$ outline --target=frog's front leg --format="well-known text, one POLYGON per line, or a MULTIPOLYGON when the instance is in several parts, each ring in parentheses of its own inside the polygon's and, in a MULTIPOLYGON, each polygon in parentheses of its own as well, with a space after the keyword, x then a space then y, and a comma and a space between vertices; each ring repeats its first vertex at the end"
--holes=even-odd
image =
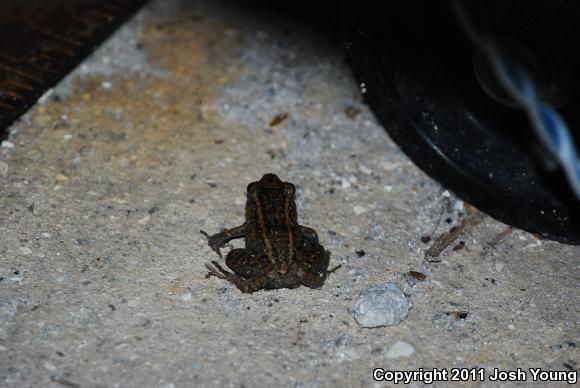
POLYGON ((209 275, 212 275, 228 281, 235 285, 242 293, 249 293, 257 291, 265 287, 266 284, 272 280, 272 273, 266 273, 247 279, 223 269, 216 261, 212 261, 213 266, 209 264, 206 264, 206 268, 210 271, 209 275))
POLYGON ((220 258, 223 258, 219 249, 224 246, 228 242, 234 239, 239 238, 245 237, 245 224, 225 230, 219 233, 215 234, 211 236, 201 229, 200 232, 208 238, 208 245, 217 253, 220 258))

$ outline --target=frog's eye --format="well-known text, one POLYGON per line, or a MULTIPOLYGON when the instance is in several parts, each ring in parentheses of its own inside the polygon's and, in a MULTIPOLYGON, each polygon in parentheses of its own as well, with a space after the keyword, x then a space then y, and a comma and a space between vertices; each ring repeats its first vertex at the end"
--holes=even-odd
POLYGON ((247 192, 248 194, 252 194, 256 192, 256 190, 257 182, 251 182, 247 187, 247 192))
POLYGON ((291 194, 295 194, 295 186, 291 183, 286 183, 285 185, 285 189, 286 193, 291 194))

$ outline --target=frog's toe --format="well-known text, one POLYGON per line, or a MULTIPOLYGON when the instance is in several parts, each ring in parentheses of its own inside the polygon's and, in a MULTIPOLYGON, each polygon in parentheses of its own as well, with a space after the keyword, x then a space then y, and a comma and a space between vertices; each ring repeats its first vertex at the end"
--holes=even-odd
POLYGON ((208 244, 213 251, 217 253, 220 258, 223 259, 223 257, 220 250, 220 245, 214 241, 213 242, 212 238, 209 238, 208 243, 208 244))
POLYGON ((223 257, 220 250, 220 242, 216 240, 215 236, 211 236, 206 232, 200 229, 200 233, 204 235, 208 240, 208 244, 213 251, 217 253, 220 258, 223 259, 223 257))
POLYGON ((339 269, 342 268, 342 265, 340 264, 331 269, 326 271, 326 274, 330 274, 333 273, 339 269))
POLYGON ((205 265, 208 270, 209 271, 208 276, 215 276, 219 278, 224 279, 226 278, 225 271, 215 262, 211 262, 214 264, 206 263, 205 265))
POLYGON ((213 247, 211 244, 210 246, 214 252, 216 252, 221 259, 223 259, 223 257, 220 250, 217 246, 213 245, 213 247))

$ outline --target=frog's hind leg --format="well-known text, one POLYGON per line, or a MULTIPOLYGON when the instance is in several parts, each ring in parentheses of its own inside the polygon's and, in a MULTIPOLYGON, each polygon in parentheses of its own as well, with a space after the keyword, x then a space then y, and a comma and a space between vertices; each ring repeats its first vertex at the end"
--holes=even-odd
POLYGON ((248 253, 247 249, 233 249, 226 255, 226 264, 234 273, 247 279, 262 275, 267 273, 272 272, 272 264, 268 261, 266 256, 256 256, 248 253))
POLYGON ((326 273, 320 273, 322 274, 304 272, 301 268, 298 272, 298 276, 302 284, 307 287, 312 288, 319 288, 323 285, 325 280, 327 276, 326 273))
POLYGON ((272 275, 269 273, 264 274, 247 279, 232 273, 223 269, 216 261, 212 261, 213 266, 209 264, 206 264, 206 268, 210 271, 209 274, 226 280, 234 284, 242 293, 250 293, 264 288, 267 283, 271 281, 272 275))
POLYGON ((226 280, 232 283, 241 291, 245 293, 253 292, 264 288, 273 278, 273 269, 266 256, 257 256, 249 254, 247 250, 243 249, 232 249, 226 257, 226 264, 234 273, 224 270, 216 261, 212 261, 213 266, 208 264, 206 266, 212 275, 226 280))
POLYGON ((311 255, 301 254, 298 258, 299 266, 297 272, 298 277, 301 283, 307 287, 312 288, 318 288, 322 286, 329 275, 339 269, 342 265, 339 265, 331 269, 328 269, 330 258, 330 252, 325 250, 322 246, 318 245, 318 251, 313 251, 316 253, 311 255))

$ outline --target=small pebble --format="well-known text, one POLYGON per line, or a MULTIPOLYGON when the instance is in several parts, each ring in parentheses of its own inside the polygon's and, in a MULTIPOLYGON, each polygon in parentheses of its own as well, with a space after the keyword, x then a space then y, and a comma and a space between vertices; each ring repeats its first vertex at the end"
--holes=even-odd
POLYGON ((576 344, 572 341, 563 342, 565 343, 550 346, 550 350, 554 352, 559 352, 572 350, 576 348, 576 344))
POLYGON ((366 85, 365 83, 361 83, 360 86, 360 90, 362 94, 365 94, 367 91, 366 85))
POLYGON ((2 140, 1 147, 4 148, 9 149, 14 148, 14 143, 10 142, 11 141, 4 140, 3 142, 2 140))
POLYGON ((337 357, 339 361, 352 361, 356 360, 360 358, 360 354, 354 349, 348 348, 342 350, 337 353, 337 357))
POLYGON ((32 253, 32 250, 28 247, 23 247, 25 246, 21 247, 20 246, 20 250, 23 254, 27 255, 32 253))
POLYGON ((355 213, 355 214, 359 215, 367 211, 367 209, 359 205, 355 205, 357 206, 354 206, 353 210, 355 213))
POLYGON ((0 162, 0 176, 4 177, 7 176, 8 172, 8 165, 5 163, 1 161, 0 162))
POLYGON ((342 333, 336 337, 334 344, 336 348, 343 348, 347 346, 350 343, 352 339, 348 334, 342 333))
POLYGON ((368 168, 365 166, 361 165, 360 167, 359 165, 359 170, 363 173, 367 175, 368 175, 372 174, 372 170, 368 168))
POLYGON ((149 222, 151 218, 149 215, 146 215, 146 216, 142 218, 139 221, 138 219, 138 223, 143 224, 145 224, 149 222))
POLYGON ((49 362, 45 362, 44 365, 43 365, 46 370, 53 372, 57 370, 56 366, 53 364, 49 362))
POLYGON ((398 287, 393 283, 384 283, 380 284, 367 286, 362 292, 357 301, 354 308, 354 318, 361 327, 371 328, 395 325, 398 324, 407 317, 410 306, 408 299, 398 287))
POLYGON ((181 294, 181 300, 184 301, 190 301, 192 298, 192 293, 190 292, 185 292, 181 294))
POLYGON ((402 341, 398 341, 391 346, 385 354, 385 358, 390 359, 398 358, 403 357, 408 357, 412 355, 415 351, 414 347, 410 344, 406 342, 402 341))

